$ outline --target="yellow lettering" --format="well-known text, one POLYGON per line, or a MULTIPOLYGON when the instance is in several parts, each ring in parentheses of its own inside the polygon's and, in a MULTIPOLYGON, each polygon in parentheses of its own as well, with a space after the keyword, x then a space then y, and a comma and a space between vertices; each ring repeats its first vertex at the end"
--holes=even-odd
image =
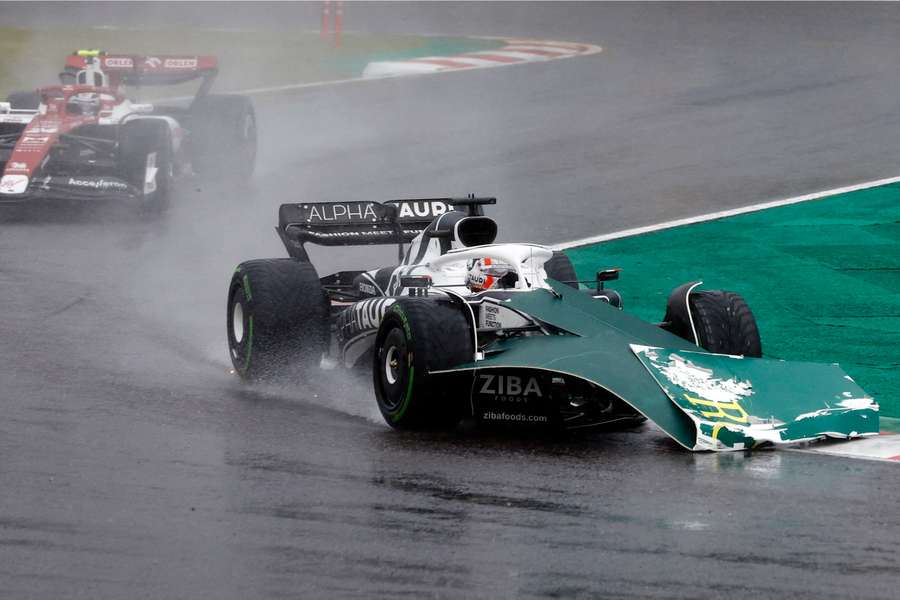
POLYGON ((749 423, 749 415, 736 401, 730 402, 721 402, 692 397, 685 393, 685 397, 691 404, 703 407, 708 407, 715 410, 699 410, 702 416, 712 419, 723 419, 732 421, 738 423, 749 423))

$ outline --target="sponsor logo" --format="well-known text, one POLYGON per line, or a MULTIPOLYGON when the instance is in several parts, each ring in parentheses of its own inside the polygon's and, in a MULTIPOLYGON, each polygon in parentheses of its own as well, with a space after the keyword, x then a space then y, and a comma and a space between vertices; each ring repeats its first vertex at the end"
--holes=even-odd
POLYGON ((184 58, 169 58, 164 61, 164 68, 187 69, 192 69, 197 67, 197 59, 193 58, 186 59, 184 58))
POLYGON ((20 194, 25 192, 27 188, 29 180, 28 176, 24 175, 11 175, 4 175, 0 181, 0 194, 20 194))
POLYGON ((434 218, 449 211, 449 207, 446 203, 439 201, 404 201, 397 204, 398 208, 398 214, 400 218, 425 218, 429 217, 434 218))
POLYGON ((544 415, 532 415, 517 413, 511 413, 486 411, 481 415, 484 420, 506 421, 515 422, 548 422, 549 418, 544 415))
POLYGON ((481 312, 483 324, 484 327, 493 328, 501 328, 502 325, 499 319, 500 308, 489 304, 483 304, 481 308, 481 312))
POLYGON ((43 146, 51 139, 47 136, 41 136, 25 135, 21 140, 19 146, 43 146))
MULTIPOLYGON (((310 205, 310 212, 307 218, 308 222, 320 221, 324 222, 347 221, 351 219, 366 219, 374 221, 379 220, 372 203, 349 203, 345 204, 310 205)), ((309 205, 302 205, 301 208, 305 208, 309 205)))
POLYGON ((107 180, 102 178, 96 179, 77 179, 70 177, 67 182, 70 186, 91 188, 101 190, 118 190, 123 191, 128 190, 128 185, 122 182, 114 180, 107 180))
POLYGON ((357 332, 371 329, 375 329, 379 327, 382 319, 388 308, 394 304, 395 299, 391 298, 383 298, 385 299, 364 300, 353 305, 350 309, 351 324, 357 332))
POLYGON ((111 68, 134 68, 134 63, 132 58, 124 57, 109 57, 104 59, 104 66, 111 68))
POLYGON ((393 239, 393 231, 373 230, 371 231, 356 231, 334 232, 329 232, 315 231, 309 233, 317 239, 342 239, 365 238, 384 238, 393 239))
POLYGON ((145 67, 154 69, 158 68, 162 65, 162 61, 160 58, 151 56, 144 59, 144 65, 145 67))
POLYGON ((23 162, 9 162, 7 165, 7 171, 28 171, 28 165, 23 162))
POLYGON ((493 282, 493 277, 486 275, 481 272, 474 273, 470 271, 466 276, 466 283, 470 285, 470 287, 475 287, 479 288, 490 287, 485 285, 490 278, 492 284, 493 282))
POLYGON ((504 402, 527 402, 529 396, 539 397, 543 396, 536 377, 529 377, 525 378, 514 375, 479 374, 481 384, 478 393, 491 396, 497 401, 504 402))
POLYGON ((360 291, 369 295, 378 295, 378 292, 375 286, 369 283, 361 281, 358 284, 358 288, 360 291))
POLYGON ((27 134, 20 139, 16 147, 16 152, 31 153, 35 153, 42 152, 49 142, 50 138, 49 136, 27 134))

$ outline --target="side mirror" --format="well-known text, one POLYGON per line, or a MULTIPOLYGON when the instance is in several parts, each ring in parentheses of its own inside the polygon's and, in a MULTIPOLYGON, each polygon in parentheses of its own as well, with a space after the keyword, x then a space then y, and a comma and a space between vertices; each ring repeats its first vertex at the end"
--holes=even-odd
POLYGON ((613 269, 609 269, 597 271, 596 275, 597 287, 598 290, 604 290, 604 282, 609 281, 617 280, 619 278, 620 268, 615 268, 613 269))
POLYGON ((412 276, 401 276, 400 281, 402 288, 408 288, 410 296, 428 296, 428 288, 430 288, 432 284, 432 278, 428 275, 416 275, 412 276))

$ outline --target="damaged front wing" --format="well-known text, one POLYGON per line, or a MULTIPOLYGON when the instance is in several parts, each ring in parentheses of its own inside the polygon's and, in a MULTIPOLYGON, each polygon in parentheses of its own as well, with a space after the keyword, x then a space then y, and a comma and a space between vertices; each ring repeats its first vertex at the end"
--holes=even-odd
POLYGON ((693 451, 725 451, 804 442, 827 437, 847 439, 877 434, 879 430, 878 405, 837 366, 710 354, 671 333, 561 284, 551 282, 556 294, 543 290, 512 296, 509 306, 573 335, 535 336, 504 342, 498 350, 468 367, 474 369, 536 369, 578 377, 607 390, 651 420, 682 446, 693 451))
POLYGON ((690 418, 697 430, 692 450, 739 450, 770 445, 806 442, 824 438, 848 439, 877 434, 879 430, 878 405, 847 375, 835 365, 748 358, 632 345, 631 349, 674 405, 690 418))

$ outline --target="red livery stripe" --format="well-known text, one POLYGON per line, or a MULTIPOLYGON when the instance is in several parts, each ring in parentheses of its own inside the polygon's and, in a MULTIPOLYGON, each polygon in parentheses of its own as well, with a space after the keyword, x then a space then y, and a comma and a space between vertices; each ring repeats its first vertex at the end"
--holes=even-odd
POLYGON ((467 55, 474 59, 480 59, 504 63, 514 63, 524 61, 520 58, 507 56, 503 55, 493 54, 477 54, 471 53, 467 55))
POLYGON ((572 54, 570 53, 557 51, 543 50, 513 46, 509 46, 502 49, 506 51, 524 53, 550 57, 568 56, 572 54))
POLYGON ((469 68, 476 66, 469 63, 454 61, 454 60, 438 58, 423 58, 421 59, 413 59, 409 61, 413 63, 432 64, 439 66, 456 69, 469 68))

